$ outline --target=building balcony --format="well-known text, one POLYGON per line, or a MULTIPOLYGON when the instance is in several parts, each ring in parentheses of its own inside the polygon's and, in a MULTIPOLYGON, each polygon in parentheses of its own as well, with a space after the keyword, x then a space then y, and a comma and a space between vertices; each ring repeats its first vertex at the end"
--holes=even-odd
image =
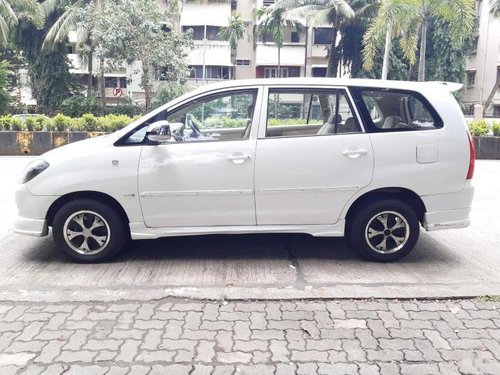
POLYGON ((188 65, 202 65, 225 66, 232 66, 231 57, 231 49, 228 42, 220 41, 212 41, 209 40, 205 41, 196 41, 193 49, 189 51, 187 59, 188 65))
MULTIPOLYGON (((284 66, 300 66, 304 65, 305 55, 305 44, 298 43, 288 44, 284 44, 280 52, 280 64, 284 66)), ((257 66, 267 66, 278 65, 278 49, 274 43, 270 44, 258 43, 256 47, 256 57, 255 61, 257 66)))

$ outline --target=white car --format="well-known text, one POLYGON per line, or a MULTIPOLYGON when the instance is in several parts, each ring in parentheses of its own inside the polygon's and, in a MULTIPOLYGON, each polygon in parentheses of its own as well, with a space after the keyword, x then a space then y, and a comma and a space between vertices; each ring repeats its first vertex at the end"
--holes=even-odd
POLYGON ((113 134, 72 144, 48 152, 26 167, 15 196, 20 211, 15 224, 15 233, 44 237, 51 226, 57 247, 76 261, 95 262, 111 258, 131 239, 153 239, 168 236, 239 233, 307 233, 314 236, 346 236, 351 247, 370 260, 391 261, 403 257, 413 249, 419 237, 420 225, 428 231, 468 226, 473 193, 474 149, 464 118, 451 92, 461 89, 459 84, 301 78, 234 81, 205 86, 174 100, 113 134))

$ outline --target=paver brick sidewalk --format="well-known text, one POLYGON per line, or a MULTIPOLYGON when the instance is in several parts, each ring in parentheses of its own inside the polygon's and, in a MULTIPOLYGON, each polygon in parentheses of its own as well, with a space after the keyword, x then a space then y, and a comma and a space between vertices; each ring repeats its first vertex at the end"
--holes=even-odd
POLYGON ((298 374, 500 374, 500 302, 484 302, 476 300, 451 301, 344 301, 294 302, 197 302, 181 300, 163 300, 158 302, 88 303, 44 304, 40 303, 0 303, 0 375, 45 374, 174 375, 271 374, 275 375, 298 374))

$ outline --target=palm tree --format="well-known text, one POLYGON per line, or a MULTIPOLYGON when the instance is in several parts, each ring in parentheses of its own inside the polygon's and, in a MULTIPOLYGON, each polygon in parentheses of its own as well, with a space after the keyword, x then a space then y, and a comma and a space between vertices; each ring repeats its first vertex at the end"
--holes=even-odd
POLYGON ((44 18, 43 13, 38 2, 35 0, 0 0, 0 47, 4 47, 7 45, 10 33, 13 27, 17 25, 20 19, 26 19, 32 21, 36 26, 41 27, 43 24, 44 18))
POLYGON ((290 18, 294 19, 305 20, 302 22, 310 26, 321 26, 326 24, 331 25, 332 31, 330 45, 328 49, 328 58, 327 77, 336 77, 340 61, 340 49, 338 43, 338 38, 342 26, 355 17, 355 12, 346 0, 280 0, 277 4, 287 9, 290 18))
MULTIPOLYGON (((386 39, 387 25, 391 25, 391 30, 394 35, 400 37, 403 50, 411 65, 415 62, 417 51, 420 52, 419 60, 418 81, 425 81, 427 38, 428 28, 432 19, 441 19, 450 25, 452 45, 456 48, 461 47, 473 28, 475 17, 474 0, 384 0, 377 16, 372 22, 364 38, 365 66, 372 66, 376 50, 376 46, 381 44, 381 40, 386 39), (420 38, 420 47, 417 43, 420 38)), ((386 46, 390 50, 390 37, 386 46)))
POLYGON ((281 48, 283 47, 284 37, 284 32, 286 27, 292 27, 297 29, 301 27, 301 23, 295 19, 288 16, 287 10, 278 3, 275 3, 274 5, 257 9, 256 16, 257 14, 257 26, 256 31, 257 35, 262 36, 271 35, 278 50, 278 77, 282 78, 281 65, 281 48))
POLYGON ((490 3, 490 12, 496 17, 500 17, 500 0, 491 0, 490 3))
MULTIPOLYGON (((232 13, 231 18, 230 16, 228 26, 221 28, 218 34, 217 33, 218 38, 228 41, 230 45, 231 51, 231 57, 233 66, 234 68, 236 55, 236 50, 240 40, 242 40, 247 32, 247 30, 243 21, 240 14, 236 13, 232 13)), ((235 78, 234 71, 233 71, 232 77, 235 78)))
MULTIPOLYGON (((92 6, 98 9, 102 7, 103 0, 71 0, 68 6, 68 0, 47 0, 42 3, 43 11, 48 16, 64 8, 64 11, 54 23, 48 32, 42 47, 43 50, 51 49, 58 43, 65 41, 71 31, 77 31, 77 44, 84 46, 80 55, 82 62, 87 64, 88 69, 87 94, 90 98, 93 94, 93 47, 90 35, 93 24, 89 24, 86 28, 81 27, 79 20, 79 11, 89 6, 92 6)), ((101 74, 99 83, 103 104, 105 100, 105 91, 103 74, 101 74)))

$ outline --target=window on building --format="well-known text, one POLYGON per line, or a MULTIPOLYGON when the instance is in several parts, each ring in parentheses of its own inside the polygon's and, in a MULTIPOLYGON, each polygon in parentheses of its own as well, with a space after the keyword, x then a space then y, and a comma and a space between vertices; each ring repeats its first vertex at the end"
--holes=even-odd
MULTIPOLYGON (((226 80, 230 79, 230 68, 226 66, 205 66, 205 79, 210 80, 226 80)), ((203 66, 190 66, 190 78, 199 80, 203 78, 203 66)))
POLYGON ((300 37, 299 32, 295 31, 293 32, 291 32, 291 43, 299 43, 300 41, 300 37))
POLYGON ((279 71, 277 67, 270 67, 264 69, 264 77, 267 78, 280 78, 296 77, 300 77, 300 68, 296 67, 289 67, 281 68, 281 77, 279 75, 279 71))
POLYGON ((473 41, 471 53, 473 54, 477 54, 478 44, 479 40, 479 36, 476 36, 473 41))
POLYGON ((217 26, 206 26, 207 30, 207 40, 219 40, 218 36, 217 36, 219 32, 221 29, 221 27, 217 26))
POLYGON ((120 78, 116 77, 105 77, 105 87, 108 88, 114 88, 118 87, 118 82, 120 78))
POLYGON ((71 43, 73 44, 68 44, 66 45, 67 49, 67 53, 70 54, 76 54, 76 44, 71 43))
POLYGON ((494 105, 493 110, 493 116, 496 117, 500 117, 500 105, 494 105))
POLYGON ((312 69, 312 73, 313 77, 326 77, 327 68, 325 67, 315 67, 313 68, 312 69))
POLYGON ((236 59, 236 65, 241 66, 249 66, 251 62, 249 59, 236 59))
POLYGON ((328 45, 331 43, 332 33, 332 29, 330 28, 315 28, 314 31, 314 44, 317 45, 328 45))
POLYGON ((275 1, 276 0, 263 0, 263 6, 268 7, 274 5, 275 1))
POLYGON ((473 87, 475 84, 476 75, 476 71, 468 71, 467 74, 467 86, 469 87, 473 87))
POLYGON ((193 40, 203 40, 204 38, 204 26, 183 26, 182 28, 183 32, 187 32, 190 30, 192 30, 192 34, 193 40))

